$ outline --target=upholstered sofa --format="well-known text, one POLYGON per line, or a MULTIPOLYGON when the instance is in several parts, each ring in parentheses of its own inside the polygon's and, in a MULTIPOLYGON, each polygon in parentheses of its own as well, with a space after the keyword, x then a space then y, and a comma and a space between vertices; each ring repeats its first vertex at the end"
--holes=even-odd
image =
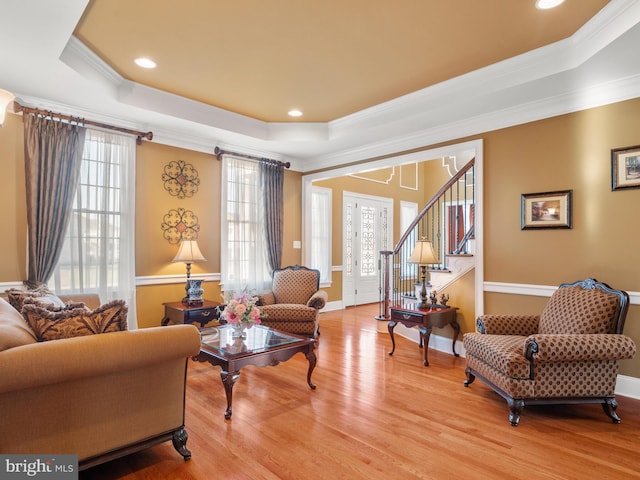
POLYGON ((593 279, 586 280, 562 284, 553 294, 540 315, 483 315, 477 319, 477 332, 464 334, 464 340, 467 361, 465 386, 469 386, 477 377, 508 401, 510 424, 517 426, 524 406, 536 404, 562 404, 599 403, 615 424, 621 421, 616 412, 615 388, 620 360, 634 358, 637 347, 630 337, 622 334, 629 303, 628 294, 593 279))
MULTIPOLYGON (((186 460, 191 456, 186 446, 187 434, 185 430, 185 393, 187 361, 190 357, 199 354, 199 332, 193 325, 180 325, 96 334, 39 342, 19 312, 0 297, 0 454, 78 454, 80 470, 171 439, 175 448, 186 460)), ((84 300, 92 307, 99 303, 96 298, 84 300)))
POLYGON ((273 280, 271 291, 258 295, 259 301, 264 318, 261 319, 262 324, 281 331, 305 336, 314 337, 318 333, 319 325, 319 310, 325 306, 328 296, 325 290, 319 290, 320 274, 318 270, 296 265, 274 270, 272 276, 273 280))

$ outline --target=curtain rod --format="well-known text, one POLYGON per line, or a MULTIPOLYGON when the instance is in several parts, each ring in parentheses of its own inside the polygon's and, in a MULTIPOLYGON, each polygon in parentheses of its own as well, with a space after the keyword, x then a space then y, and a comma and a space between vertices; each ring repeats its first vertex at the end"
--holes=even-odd
POLYGON ((230 151, 226 151, 219 148, 220 147, 215 147, 214 152, 218 160, 221 160, 223 155, 227 154, 251 160, 259 161, 274 164, 286 168, 290 168, 290 162, 283 162, 276 160, 265 158, 258 157, 240 153, 230 151))
POLYGON ((72 121, 86 125, 90 125, 136 136, 137 140, 136 143, 140 146, 142 138, 149 140, 153 140, 153 132, 142 132, 92 121, 49 111, 24 106, 14 101, 14 112, 18 113, 22 112, 36 114, 50 117, 53 119, 57 118, 63 120, 72 121))

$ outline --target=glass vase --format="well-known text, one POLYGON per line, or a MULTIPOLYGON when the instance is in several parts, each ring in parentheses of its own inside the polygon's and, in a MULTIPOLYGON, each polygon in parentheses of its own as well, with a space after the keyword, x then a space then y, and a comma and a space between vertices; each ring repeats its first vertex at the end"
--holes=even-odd
POLYGON ((241 322, 232 325, 233 329, 232 330, 232 335, 231 333, 232 338, 246 338, 247 334, 246 329, 246 324, 241 322))

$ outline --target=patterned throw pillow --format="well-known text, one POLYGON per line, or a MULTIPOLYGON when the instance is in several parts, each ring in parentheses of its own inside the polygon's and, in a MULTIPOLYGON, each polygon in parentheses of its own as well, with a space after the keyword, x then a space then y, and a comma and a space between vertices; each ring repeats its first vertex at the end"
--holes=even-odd
POLYGON ((124 300, 114 300, 93 310, 83 307, 54 311, 32 304, 25 304, 22 310, 22 314, 26 321, 33 331, 38 341, 46 341, 94 334, 114 332, 127 330, 127 315, 128 309, 124 300))
POLYGON ((21 312, 24 304, 27 303, 33 303, 36 299, 42 303, 65 307, 64 306, 64 302, 54 294, 45 287, 47 286, 43 285, 31 290, 25 290, 14 288, 6 290, 7 298, 10 304, 19 312, 21 312))

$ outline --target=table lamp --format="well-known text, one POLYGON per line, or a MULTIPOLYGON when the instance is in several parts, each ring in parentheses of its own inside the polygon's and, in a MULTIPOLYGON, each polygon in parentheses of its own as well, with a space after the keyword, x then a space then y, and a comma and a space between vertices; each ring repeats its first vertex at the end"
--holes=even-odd
MULTIPOLYGON (((196 240, 184 239, 181 243, 180 247, 176 255, 171 262, 184 262, 186 265, 186 269, 187 279, 185 288, 186 294, 182 301, 184 303, 189 303, 190 295, 189 296, 191 264, 198 261, 206 261, 199 248, 196 240)), ((202 290, 198 293, 202 294, 202 290)))
POLYGON ((409 263, 418 264, 421 269, 422 286, 421 291, 421 302, 418 306, 418 308, 426 308, 429 306, 427 294, 427 285, 431 286, 428 278, 427 265, 430 264, 439 263, 439 262, 434 251, 432 242, 425 239, 422 239, 417 241, 413 251, 408 260, 409 263))

